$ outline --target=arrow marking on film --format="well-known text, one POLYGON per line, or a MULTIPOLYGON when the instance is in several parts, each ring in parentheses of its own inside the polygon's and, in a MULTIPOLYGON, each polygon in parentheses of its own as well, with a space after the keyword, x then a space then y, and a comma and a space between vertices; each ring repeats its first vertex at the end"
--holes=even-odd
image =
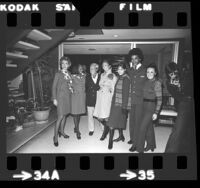
POLYGON ((137 174, 129 170, 126 170, 126 173, 124 173, 120 174, 120 177, 126 177, 126 180, 129 180, 134 178, 137 177, 137 174))
POLYGON ((13 178, 21 178, 22 180, 23 181, 32 177, 33 176, 29 173, 25 171, 21 171, 21 174, 15 174, 14 173, 13 178))

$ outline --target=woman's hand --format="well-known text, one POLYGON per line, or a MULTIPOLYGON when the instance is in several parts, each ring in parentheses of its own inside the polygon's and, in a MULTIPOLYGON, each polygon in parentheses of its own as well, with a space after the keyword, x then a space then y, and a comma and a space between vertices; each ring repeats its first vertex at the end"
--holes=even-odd
POLYGON ((53 102, 53 103, 56 107, 58 103, 56 99, 54 99, 53 102))
POLYGON ((152 117, 152 119, 154 122, 157 118, 158 116, 155 112, 152 117))

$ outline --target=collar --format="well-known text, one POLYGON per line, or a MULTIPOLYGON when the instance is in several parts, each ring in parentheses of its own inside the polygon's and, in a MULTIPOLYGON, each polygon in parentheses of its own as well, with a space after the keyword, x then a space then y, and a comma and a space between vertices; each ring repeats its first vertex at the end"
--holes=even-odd
POLYGON ((138 70, 142 65, 140 62, 138 65, 137 63, 136 70, 138 70))
POLYGON ((98 77, 98 72, 94 78, 93 77, 92 73, 91 75, 91 78, 95 79, 98 77))

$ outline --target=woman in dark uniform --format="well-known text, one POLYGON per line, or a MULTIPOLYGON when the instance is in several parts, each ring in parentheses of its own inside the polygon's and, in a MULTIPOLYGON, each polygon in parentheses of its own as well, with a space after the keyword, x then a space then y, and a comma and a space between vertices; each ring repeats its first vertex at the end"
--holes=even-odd
POLYGON ((144 85, 143 92, 144 101, 143 106, 143 115, 139 129, 138 136, 136 142, 136 151, 143 153, 145 151, 151 150, 153 152, 156 147, 155 134, 154 132, 153 123, 157 118, 161 108, 162 100, 162 86, 161 82, 158 78, 158 71, 156 65, 152 64, 147 67, 147 71, 146 73, 148 78, 144 85), (149 129, 153 130, 153 134, 148 135, 149 131, 148 132, 149 129), (145 141, 148 136, 146 148, 144 148, 145 145, 145 141))
POLYGON ((109 132, 110 133, 109 140, 108 149, 112 149, 113 145, 114 130, 117 129, 119 130, 119 138, 114 141, 120 141, 120 140, 124 141, 125 139, 123 135, 123 129, 127 128, 126 127, 127 117, 127 112, 128 108, 130 111, 131 107, 131 98, 130 91, 131 93, 130 86, 130 79, 127 73, 126 72, 126 68, 125 64, 120 64, 117 71, 119 75, 119 77, 116 83, 115 88, 114 94, 113 96, 111 109, 109 118, 107 124, 110 129, 109 132))
POLYGON ((85 86, 85 82, 86 74, 82 71, 84 71, 84 69, 82 65, 79 65, 74 67, 72 76, 73 84, 73 89, 74 91, 72 95, 71 106, 71 113, 73 116, 74 123, 75 125, 74 132, 76 133, 77 139, 81 139, 81 134, 79 129, 80 117, 82 115, 86 113, 86 101, 85 86))
POLYGON ((71 62, 69 58, 64 56, 60 58, 60 71, 58 71, 55 75, 52 88, 52 92, 53 102, 56 107, 57 105, 57 113, 58 117, 54 131, 54 145, 57 146, 58 146, 58 133, 60 137, 61 135, 65 138, 69 138, 69 136, 64 133, 64 129, 66 118, 65 116, 69 115, 71 112, 71 93, 73 92, 72 85, 72 80, 70 72, 69 73, 68 69, 71 65, 71 62))

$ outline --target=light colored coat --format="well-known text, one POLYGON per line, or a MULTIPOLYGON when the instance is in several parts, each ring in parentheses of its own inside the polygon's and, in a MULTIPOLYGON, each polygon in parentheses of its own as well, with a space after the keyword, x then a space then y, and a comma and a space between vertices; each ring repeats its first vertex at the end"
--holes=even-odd
POLYGON ((97 91, 97 98, 94 112, 93 116, 97 117, 98 118, 108 118, 110 114, 110 110, 112 101, 113 93, 114 95, 114 90, 117 79, 116 75, 109 70, 107 73, 102 73, 101 76, 99 84, 100 88, 101 89, 97 91))

